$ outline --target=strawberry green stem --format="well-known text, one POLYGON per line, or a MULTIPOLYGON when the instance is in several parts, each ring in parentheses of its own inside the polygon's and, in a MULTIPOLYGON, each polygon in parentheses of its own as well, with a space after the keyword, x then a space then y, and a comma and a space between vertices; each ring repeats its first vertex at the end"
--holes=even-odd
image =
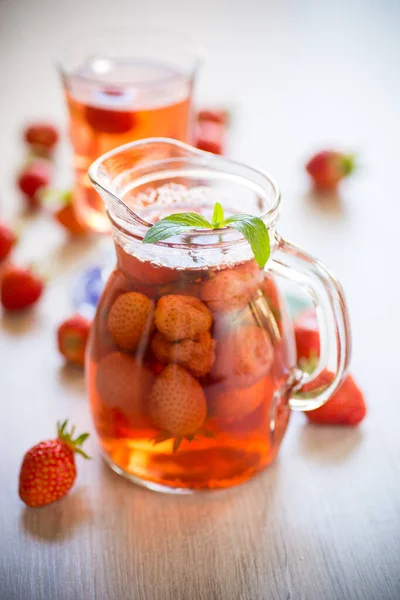
POLYGON ((73 439, 75 432, 75 426, 73 426, 69 432, 67 431, 68 419, 67 419, 62 422, 57 422, 57 438, 66 443, 75 453, 79 454, 88 460, 90 458, 81 448, 82 445, 89 436, 89 433, 84 433, 73 439))
POLYGON ((312 351, 308 359, 304 358, 300 359, 299 361, 299 365, 302 370, 306 373, 310 374, 315 370, 318 365, 319 359, 318 355, 316 352, 312 351))
POLYGON ((353 154, 346 154, 341 157, 341 166, 344 178, 345 177, 346 177, 352 173, 356 168, 356 156, 353 154))

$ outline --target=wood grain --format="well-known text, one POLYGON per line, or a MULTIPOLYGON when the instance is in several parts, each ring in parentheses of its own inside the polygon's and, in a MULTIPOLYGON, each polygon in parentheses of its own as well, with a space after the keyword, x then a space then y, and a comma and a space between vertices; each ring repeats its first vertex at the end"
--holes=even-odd
MULTIPOLYGON (((0 216, 12 216, 19 202, 12 180, 23 153, 17 134, 20 124, 31 116, 46 114, 60 120, 65 117, 60 89, 51 60, 62 33, 72 32, 121 21, 151 21, 188 30, 209 49, 209 59, 200 80, 199 98, 234 105, 230 154, 273 172, 285 195, 280 231, 326 261, 342 280, 348 295, 354 334, 353 372, 367 394, 369 417, 358 430, 320 428, 306 424, 302 415, 294 414, 277 463, 247 485, 225 492, 179 497, 150 493, 118 477, 103 464, 93 435, 88 445, 94 460, 79 464, 79 479, 73 492, 63 501, 40 511, 24 508, 17 496, 17 472, 24 451, 38 440, 52 435, 55 421, 67 415, 82 428, 93 432, 81 373, 63 365, 55 350, 54 327, 71 311, 70 292, 78 272, 101 253, 101 242, 73 243, 43 217, 32 219, 18 250, 17 259, 44 262, 54 276, 38 309, 20 318, 0 315, 0 600, 398 600, 400 596, 400 407, 398 386, 400 285, 398 276, 400 204, 399 197, 400 83, 398 73, 400 11, 397 2, 263 2, 259 0, 192 3, 169 1, 63 2, 0 1, 0 216), (343 194, 320 203, 309 192, 301 169, 308 152, 327 144, 361 151, 362 169, 343 189, 343 194)), ((68 179, 66 150, 60 154, 60 186, 68 179)))

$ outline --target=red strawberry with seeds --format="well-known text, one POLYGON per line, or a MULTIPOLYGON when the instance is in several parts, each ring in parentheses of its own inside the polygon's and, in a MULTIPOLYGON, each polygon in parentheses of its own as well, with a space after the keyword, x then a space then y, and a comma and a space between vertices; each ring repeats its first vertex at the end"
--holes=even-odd
POLYGON ((124 350, 134 350, 138 346, 140 342, 152 329, 154 316, 154 309, 153 302, 146 296, 138 292, 128 292, 121 295, 116 299, 111 308, 108 317, 108 328, 115 343, 119 347, 124 350))
POLYGON ((30 163, 23 169, 19 175, 17 183, 20 190, 23 193, 29 207, 36 208, 40 206, 40 192, 48 187, 51 179, 52 169, 50 162, 42 159, 36 159, 30 163))
POLYGON ((36 122, 27 126, 24 132, 24 141, 30 146, 34 152, 45 156, 50 155, 58 143, 59 137, 59 133, 56 127, 50 123, 42 122, 36 122))
POLYGON ((355 170, 355 159, 354 155, 341 153, 336 151, 328 150, 318 153, 310 159, 306 166, 307 171, 311 177, 316 188, 328 191, 334 191, 342 179, 350 175, 355 170))
POLYGON ((200 430, 207 416, 207 408, 206 399, 202 388, 198 381, 187 371, 178 364, 169 364, 163 370, 154 383, 149 403, 149 413, 154 424, 161 429, 162 435, 161 439, 175 438, 173 450, 177 450, 183 438, 191 438, 200 430))
POLYGON ((196 298, 189 296, 175 294, 171 294, 163 296, 159 300, 155 312, 155 323, 158 330, 170 341, 177 341, 186 338, 192 338, 210 329, 213 320, 211 312, 203 302, 196 298))
POLYGON ((4 308, 10 311, 16 311, 25 309, 35 304, 39 299, 43 293, 44 285, 43 281, 39 278, 29 269, 11 266, 5 271, 0 284, 0 296, 1 302, 4 308))
MULTIPOLYGON (((305 413, 307 417, 311 422, 324 425, 339 425, 356 426, 363 420, 366 414, 366 407, 363 395, 351 375, 347 375, 340 387, 325 404, 318 408, 305 413)), ((330 384, 334 377, 331 372, 325 370, 318 376, 316 381, 311 384, 306 384, 303 388, 304 392, 308 390, 312 387, 325 386, 330 384)))
POLYGON ((5 224, 0 222, 0 261, 1 261, 8 257, 11 251, 17 240, 17 237, 13 231, 5 224))
POLYGON ((77 314, 64 321, 59 327, 57 332, 58 348, 61 354, 71 363, 80 366, 84 365, 86 347, 91 326, 91 321, 78 314, 77 314))
POLYGON ((210 371, 215 359, 215 342, 208 331, 199 334, 192 339, 187 338, 174 342, 169 341, 162 333, 156 332, 153 337, 151 343, 152 350, 158 360, 163 364, 174 363, 179 364, 184 367, 192 374, 197 377, 201 377, 205 375, 210 371))
POLYGON ((24 456, 21 467, 19 479, 19 496, 24 503, 31 507, 40 507, 51 503, 61 498, 67 494, 74 484, 76 477, 75 453, 79 453, 85 458, 89 458, 80 447, 90 434, 85 433, 73 439, 75 429, 73 426, 69 434, 66 430, 68 421, 61 423, 57 423, 57 438, 41 442, 30 449, 24 456))

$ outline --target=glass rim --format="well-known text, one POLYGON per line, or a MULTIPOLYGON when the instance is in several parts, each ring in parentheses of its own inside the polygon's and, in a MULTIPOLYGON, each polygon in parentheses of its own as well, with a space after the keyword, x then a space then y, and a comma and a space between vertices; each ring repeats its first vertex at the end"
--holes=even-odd
MULTIPOLYGON (((142 27, 125 25, 102 28, 94 31, 90 37, 94 40, 115 36, 119 38, 124 35, 128 35, 133 40, 145 37, 155 36, 159 39, 165 39, 167 44, 173 44, 182 49, 182 55, 190 58, 193 64, 186 74, 189 77, 193 79, 196 73, 203 63, 205 58, 205 52, 203 47, 199 44, 195 42, 183 32, 171 29, 154 26, 146 26, 142 27)), ((71 40, 76 39, 76 33, 64 39, 55 55, 54 63, 57 70, 64 79, 72 76, 72 72, 65 66, 68 59, 68 53, 73 53, 76 49, 76 43, 72 48, 68 45, 71 40)), ((73 77, 81 81, 91 82, 96 81, 91 77, 77 74, 73 77)), ((156 84, 160 84, 169 80, 171 76, 164 76, 152 82, 152 85, 156 84)), ((135 85, 145 87, 150 82, 135 81, 135 85)), ((113 81, 113 85, 130 85, 129 79, 122 83, 113 81)), ((126 54, 128 58, 130 54, 129 49, 126 54)))
MULTIPOLYGON (((99 188, 106 194, 112 197, 118 204, 122 204, 124 209, 144 230, 144 235, 140 236, 121 225, 120 219, 116 220, 108 208, 107 212, 112 224, 130 236, 143 239, 146 232, 151 228, 152 224, 144 219, 120 198, 116 195, 112 189, 98 180, 98 172, 103 162, 108 159, 130 149, 157 143, 173 145, 187 151, 193 156, 205 157, 213 161, 218 161, 232 167, 246 168, 249 172, 264 179, 273 191, 272 203, 266 210, 257 216, 263 221, 268 228, 275 224, 278 216, 281 200, 281 191, 274 179, 265 171, 235 160, 200 150, 180 141, 168 138, 155 137, 135 141, 122 145, 102 155, 91 164, 88 170, 88 177, 95 188, 99 188)), ((225 246, 230 246, 243 243, 248 243, 244 237, 234 240, 227 240, 214 243, 196 244, 191 246, 192 249, 210 249, 225 246)), ((191 235, 205 237, 217 234, 232 233, 232 228, 226 226, 217 230, 190 228, 191 235)), ((188 244, 183 243, 159 241, 153 245, 177 248, 187 248, 188 244)), ((163 159, 154 162, 154 165, 163 163, 163 159)))

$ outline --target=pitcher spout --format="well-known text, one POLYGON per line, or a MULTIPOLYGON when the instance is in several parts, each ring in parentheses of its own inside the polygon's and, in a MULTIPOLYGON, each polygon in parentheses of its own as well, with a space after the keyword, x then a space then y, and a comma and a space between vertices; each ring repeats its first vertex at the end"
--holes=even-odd
POLYGON ((137 201, 138 193, 156 181, 168 178, 168 172, 172 166, 176 169, 183 168, 183 162, 195 157, 207 157, 205 153, 179 141, 166 138, 150 138, 123 145, 103 155, 90 166, 88 174, 93 185, 103 199, 109 218, 113 221, 117 221, 130 231, 137 228, 141 229, 143 234, 150 224, 137 212, 139 207, 137 201))
POLYGON ((153 202, 165 203, 169 200, 179 206, 183 190, 207 190, 206 200, 222 200, 226 197, 233 210, 257 214, 263 218, 268 226, 274 225, 278 217, 280 200, 279 189, 271 178, 264 173, 226 158, 199 150, 179 141, 166 138, 149 138, 124 145, 104 154, 91 165, 88 172, 90 180, 104 201, 109 218, 125 230, 136 235, 144 236, 152 222, 145 217, 143 209, 153 202), (159 190, 175 192, 162 196, 158 195, 159 190))

